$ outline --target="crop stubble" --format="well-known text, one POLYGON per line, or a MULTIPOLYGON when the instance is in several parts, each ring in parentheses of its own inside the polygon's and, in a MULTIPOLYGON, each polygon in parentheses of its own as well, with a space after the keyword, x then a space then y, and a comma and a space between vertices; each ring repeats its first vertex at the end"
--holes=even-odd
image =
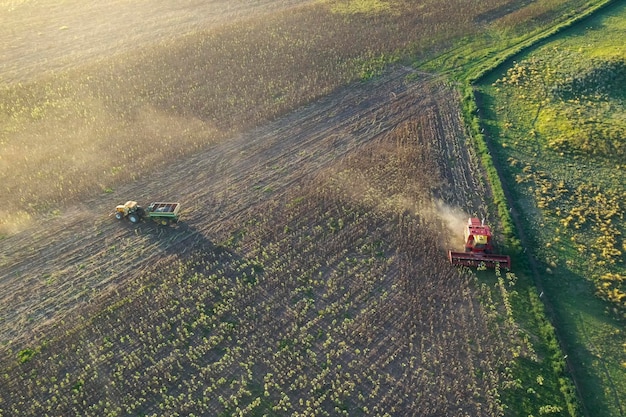
POLYGON ((105 3, 75 0, 65 1, 61 4, 54 0, 24 1, 1 1, 0 54, 2 61, 0 80, 3 84, 27 81, 42 75, 42 67, 49 71, 57 71, 75 67, 86 62, 121 53, 131 51, 146 45, 180 36, 195 30, 221 26, 235 20, 268 14, 310 2, 310 0, 211 0, 207 1, 185 0, 174 2, 129 2, 122 0, 109 1, 105 3))
MULTIPOLYGON (((160 173, 123 186, 112 195, 87 202, 60 217, 41 223, 41 227, 6 238, 0 273, 1 339, 12 341, 3 347, 3 363, 10 364, 19 350, 48 339, 56 352, 73 351, 77 343, 91 344, 109 335, 132 334, 142 340, 173 317, 196 324, 199 305, 220 304, 209 295, 184 296, 191 284, 169 278, 176 266, 208 262, 196 272, 223 276, 215 290, 230 303, 212 316, 224 339, 216 346, 193 335, 181 336, 169 327, 192 351, 183 357, 179 347, 146 352, 141 343, 118 345, 105 360, 80 348, 74 353, 120 384, 140 371, 144 376, 119 388, 132 397, 138 387, 158 383, 197 398, 204 396, 192 382, 200 375, 211 380, 222 373, 246 386, 233 394, 223 383, 214 386, 218 393, 252 401, 244 391, 268 385, 267 401, 279 405, 284 392, 304 402, 289 409, 305 411, 307 399, 328 410, 345 400, 344 406, 403 410, 424 415, 463 410, 476 415, 495 415, 499 407, 492 391, 500 379, 495 358, 497 349, 506 349, 507 343, 487 326, 490 320, 477 302, 468 278, 446 263, 445 248, 455 243, 433 201, 437 199, 468 212, 481 212, 484 191, 476 163, 466 147, 456 92, 429 76, 400 68, 374 82, 350 86, 287 116, 172 165, 160 173), (155 196, 184 203, 184 223, 173 229, 121 224, 108 215, 116 198, 146 200, 155 196), (345 395, 325 394, 315 398, 319 386, 345 385, 345 395), (352 373, 368 399, 357 399, 352 373), (406 401, 406 394, 428 393, 417 401, 406 401), (174 382, 162 380, 163 370, 176 375, 174 382), (299 348, 308 353, 306 358, 293 359, 299 348), (171 305, 172 300, 182 300, 185 308, 171 305), (219 362, 225 348, 228 365, 219 362), (255 276, 248 287, 240 281, 255 276), (130 301, 105 311, 120 300, 130 301), (339 317, 350 321, 334 325, 339 317)), ((69 371, 84 383, 84 399, 95 404, 104 394, 92 389, 101 380, 85 373, 78 360, 69 371)), ((215 396, 187 405, 197 411, 227 409, 235 406, 217 402, 215 396)), ((142 412, 156 411, 156 404, 135 405, 142 412)), ((62 371, 52 364, 42 375, 55 375, 62 371)), ((37 355, 27 365, 37 366, 37 355)), ((51 401, 42 392, 40 401, 51 401)))
MULTIPOLYGON (((84 288, 77 293, 84 293, 107 282, 110 276, 123 275, 123 271, 131 270, 149 258, 158 258, 168 247, 201 233, 213 237, 220 232, 226 219, 232 220, 243 212, 255 209, 255 204, 284 192, 307 176, 313 176, 357 147, 412 116, 411 109, 418 110, 421 103, 434 103, 426 92, 415 86, 408 89, 404 81, 407 71, 402 70, 372 86, 344 90, 310 107, 294 113, 276 122, 228 141, 195 156, 175 164, 160 173, 125 186, 105 199, 78 205, 58 218, 43 222, 39 228, 3 240, 1 294, 11 299, 24 301, 2 303, 5 317, 30 316, 36 325, 40 317, 32 308, 37 305, 37 311, 45 311, 49 299, 49 309, 63 311, 61 298, 48 291, 57 291, 57 285, 46 285, 46 280, 64 279, 63 287, 84 288), (106 216, 119 201, 131 198, 141 201, 152 196, 181 201, 185 207, 184 216, 189 232, 161 238, 154 230, 129 230, 106 216), (42 291, 42 299, 34 295, 42 291), (72 274, 66 268, 76 268, 72 274)), ((4 341, 17 329, 3 330, 4 341)))

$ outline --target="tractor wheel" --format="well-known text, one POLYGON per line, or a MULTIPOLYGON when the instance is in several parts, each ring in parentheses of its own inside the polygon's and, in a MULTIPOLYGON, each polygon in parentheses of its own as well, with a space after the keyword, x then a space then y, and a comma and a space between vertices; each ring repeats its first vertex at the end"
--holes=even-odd
POLYGON ((135 224, 139 223, 140 219, 140 218, 137 214, 133 213, 128 216, 130 222, 135 224))
POLYGON ((115 214, 115 218, 119 220, 122 220, 124 216, 123 217, 123 213, 119 212, 116 212, 115 214))

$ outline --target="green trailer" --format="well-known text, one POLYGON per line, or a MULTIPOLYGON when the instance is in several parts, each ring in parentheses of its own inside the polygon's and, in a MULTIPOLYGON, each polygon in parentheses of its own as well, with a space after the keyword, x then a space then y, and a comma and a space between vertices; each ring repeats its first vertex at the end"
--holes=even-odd
POLYGON ((115 217, 119 220, 126 218, 131 222, 135 224, 141 222, 142 219, 151 219, 159 224, 166 225, 178 222, 179 219, 180 203, 176 202, 154 202, 149 204, 148 207, 144 208, 135 201, 127 201, 125 204, 116 206, 115 217))

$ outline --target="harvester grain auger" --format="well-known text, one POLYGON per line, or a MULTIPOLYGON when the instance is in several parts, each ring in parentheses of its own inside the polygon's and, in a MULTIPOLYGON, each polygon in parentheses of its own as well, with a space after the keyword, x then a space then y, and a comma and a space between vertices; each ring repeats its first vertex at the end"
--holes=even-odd
POLYGON ((494 268, 499 265, 502 268, 510 269, 511 263, 510 257, 506 255, 493 254, 492 235, 490 228, 477 218, 470 218, 464 230, 465 248, 465 252, 459 252, 449 251, 448 256, 450 261, 453 265, 473 267, 484 266, 488 268, 494 268))

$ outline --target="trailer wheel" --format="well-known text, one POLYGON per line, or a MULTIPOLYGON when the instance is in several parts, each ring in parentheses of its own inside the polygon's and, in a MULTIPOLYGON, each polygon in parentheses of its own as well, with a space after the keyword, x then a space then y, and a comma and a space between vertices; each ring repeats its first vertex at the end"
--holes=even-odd
POLYGON ((130 222, 135 224, 139 223, 140 219, 140 218, 137 214, 133 213, 128 216, 130 222))
POLYGON ((123 218, 123 213, 119 212, 116 212, 115 214, 115 218, 119 220, 122 220, 123 218))

